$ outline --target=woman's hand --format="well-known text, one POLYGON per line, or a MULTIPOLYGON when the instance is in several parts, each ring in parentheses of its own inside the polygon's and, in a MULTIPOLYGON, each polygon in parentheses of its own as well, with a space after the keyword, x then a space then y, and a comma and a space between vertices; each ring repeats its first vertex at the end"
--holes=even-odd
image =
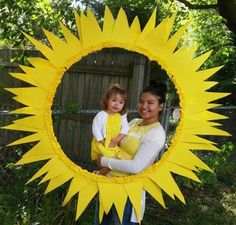
POLYGON ((100 175, 105 175, 111 170, 107 167, 104 167, 101 169, 100 170, 98 173, 100 175))
POLYGON ((96 164, 99 169, 102 169, 104 167, 101 165, 101 161, 102 155, 98 155, 98 158, 96 160, 96 164))
POLYGON ((98 157, 96 161, 96 164, 99 169, 99 170, 98 174, 101 175, 105 175, 111 170, 107 167, 103 167, 101 164, 101 161, 102 155, 98 155, 98 157))

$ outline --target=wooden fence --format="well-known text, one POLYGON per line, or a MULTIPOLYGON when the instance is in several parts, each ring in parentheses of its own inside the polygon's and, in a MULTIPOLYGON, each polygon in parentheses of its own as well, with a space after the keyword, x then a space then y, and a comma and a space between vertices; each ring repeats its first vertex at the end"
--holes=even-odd
MULTIPOLYGON (((150 72, 148 59, 144 56, 133 52, 129 52, 118 49, 104 49, 102 51, 90 54, 76 63, 65 73, 61 82, 57 89, 52 108, 54 113, 54 131, 58 141, 69 158, 78 163, 85 163, 89 161, 90 157, 90 143, 92 138, 91 127, 92 120, 96 113, 100 108, 100 102, 101 98, 110 83, 118 83, 128 91, 129 99, 129 109, 135 109, 140 91, 148 81, 150 72), (67 113, 60 114, 64 109, 67 113)), ((13 53, 9 50, 4 49, 0 53, 2 59, 1 63, 2 67, 0 71, 0 84, 5 87, 15 87, 28 86, 23 82, 13 78, 8 74, 11 72, 17 72, 21 71, 18 65, 14 63, 9 63, 9 59, 13 53)), ((14 116, 6 116, 4 112, 16 108, 20 107, 20 104, 13 101, 10 94, 2 93, 0 104, 0 111, 2 111, 2 115, 0 115, 0 126, 9 124, 14 116)), ((19 133, 10 131, 0 130, 0 145, 4 145, 19 138, 19 133)), ((37 55, 37 52, 32 51, 32 55, 37 55)))

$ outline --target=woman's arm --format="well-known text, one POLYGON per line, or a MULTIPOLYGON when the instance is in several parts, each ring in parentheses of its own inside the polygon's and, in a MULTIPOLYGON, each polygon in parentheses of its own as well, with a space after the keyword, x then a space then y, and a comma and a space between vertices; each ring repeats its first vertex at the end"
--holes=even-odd
POLYGON ((103 167, 107 167, 111 169, 111 170, 115 170, 120 171, 126 173, 136 174, 140 172, 149 166, 153 164, 158 154, 162 148, 162 147, 157 145, 157 143, 150 140, 151 141, 141 143, 141 144, 135 156, 132 160, 121 160, 112 158, 102 157, 101 160, 101 164, 103 167))

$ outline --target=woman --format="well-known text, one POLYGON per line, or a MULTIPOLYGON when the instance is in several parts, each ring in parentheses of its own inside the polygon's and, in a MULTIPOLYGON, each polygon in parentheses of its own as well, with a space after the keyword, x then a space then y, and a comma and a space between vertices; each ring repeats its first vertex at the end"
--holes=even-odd
MULTIPOLYGON (((166 87, 164 84, 151 81, 149 86, 142 91, 137 105, 137 109, 141 119, 135 119, 130 122, 130 128, 127 135, 120 144, 121 150, 132 156, 131 160, 124 157, 119 159, 104 157, 99 157, 97 161, 98 168, 106 167, 110 169, 109 175, 114 176, 125 176, 138 173, 145 169, 154 163, 165 143, 165 132, 162 126, 159 122, 159 116, 164 106, 166 87)), ((132 206, 128 198, 124 211, 124 215, 122 225, 133 225, 138 224, 136 216, 132 206)), ((108 214, 103 216, 102 225, 108 225, 112 224, 112 217, 114 220, 116 225, 120 225, 119 220, 114 208, 108 214)), ((95 224, 99 224, 97 215, 95 215, 95 224)), ((143 201, 145 202, 145 195, 143 201)))

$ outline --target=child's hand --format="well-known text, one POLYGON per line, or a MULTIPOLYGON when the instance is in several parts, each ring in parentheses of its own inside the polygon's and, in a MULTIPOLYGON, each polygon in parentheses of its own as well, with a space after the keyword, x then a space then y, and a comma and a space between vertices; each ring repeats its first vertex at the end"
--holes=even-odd
POLYGON ((115 138, 111 139, 111 140, 109 144, 109 147, 115 147, 117 144, 118 146, 118 144, 120 140, 118 138, 115 138))
POLYGON ((121 133, 115 138, 111 139, 110 144, 109 142, 109 147, 114 147, 118 145, 125 136, 125 134, 121 134, 121 133))
POLYGON ((105 139, 104 139, 100 141, 99 142, 99 143, 105 146, 105 139))

